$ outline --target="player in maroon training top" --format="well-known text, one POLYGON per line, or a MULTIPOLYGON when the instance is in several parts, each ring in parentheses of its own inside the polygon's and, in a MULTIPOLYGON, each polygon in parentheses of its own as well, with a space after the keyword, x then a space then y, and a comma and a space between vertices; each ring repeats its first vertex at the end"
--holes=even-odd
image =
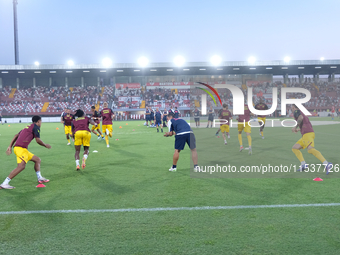
POLYGON ((105 140, 104 139, 104 135, 101 133, 100 128, 100 114, 95 110, 95 106, 92 106, 91 109, 92 115, 91 119, 98 125, 96 126, 92 126, 92 129, 91 129, 94 134, 97 135, 99 141, 101 139, 105 140), (97 133, 96 131, 98 131, 98 135, 97 133))
POLYGON ((109 145, 109 140, 108 136, 112 137, 112 132, 113 130, 112 125, 112 121, 114 117, 114 114, 112 110, 108 108, 108 103, 106 102, 105 101, 103 105, 104 109, 100 112, 100 114, 102 118, 102 132, 106 134, 105 137, 107 147, 111 147, 109 145))
POLYGON ((71 115, 71 110, 68 108, 67 108, 65 113, 63 114, 62 119, 64 126, 65 133, 68 143, 67 145, 70 145, 70 135, 72 135, 72 127, 71 127, 73 119, 74 118, 72 114, 71 115))
POLYGON ((247 154, 251 155, 252 154, 252 150, 251 145, 252 145, 251 132, 251 127, 248 122, 250 121, 250 116, 252 115, 249 109, 247 104, 245 104, 244 107, 244 113, 243 115, 239 115, 238 120, 238 133, 239 131, 238 138, 240 146, 240 153, 244 148, 243 149, 242 134, 243 129, 246 133, 248 141, 249 149, 249 153, 247 154))
POLYGON ((75 118, 72 123, 72 130, 73 136, 75 140, 74 144, 75 146, 75 151, 76 169, 79 170, 80 168, 79 164, 80 156, 80 151, 82 144, 84 148, 84 152, 82 162, 82 168, 84 169, 86 165, 86 161, 89 153, 90 142, 91 138, 91 133, 89 128, 89 124, 91 124, 95 126, 97 126, 97 124, 91 119, 85 116, 85 114, 82 110, 78 109, 75 114, 75 118))
MULTIPOLYGON (((258 115, 258 122, 260 126, 260 134, 262 137, 263 140, 264 138, 263 132, 265 125, 266 119, 266 115, 258 115)), ((268 106, 265 104, 263 99, 261 98, 260 97, 260 101, 259 103, 255 105, 255 109, 260 110, 268 110, 268 106)))
POLYGON ((301 165, 298 171, 304 171, 308 166, 306 163, 300 150, 307 148, 308 152, 313 155, 321 161, 325 167, 327 175, 332 168, 334 166, 324 158, 321 153, 314 148, 314 144, 315 134, 311 123, 306 115, 302 113, 296 105, 292 105, 291 109, 294 115, 294 119, 295 119, 297 123, 296 127, 293 127, 292 130, 294 133, 301 132, 302 138, 297 141, 292 148, 293 152, 300 161, 301 165))
POLYGON ((49 149, 52 147, 48 144, 45 144, 40 138, 41 116, 33 116, 32 119, 33 124, 29 125, 25 128, 15 135, 6 151, 6 154, 9 155, 12 153, 12 148, 14 144, 14 152, 17 157, 17 166, 9 175, 0 186, 0 188, 5 189, 14 189, 14 187, 9 185, 9 182, 18 174, 23 170, 24 170, 28 161, 33 161, 35 164, 34 168, 38 179, 38 182, 41 183, 49 182, 49 180, 41 176, 40 167, 41 159, 33 154, 27 150, 28 146, 34 138, 38 144, 49 149))
MULTIPOLYGON (((220 111, 219 118, 219 119, 223 120, 222 119, 226 121, 226 123, 222 123, 220 126, 220 129, 222 133, 224 140, 225 145, 227 145, 226 136, 227 135, 230 140, 229 129, 229 123, 231 117, 232 119, 232 115, 231 113, 228 109, 228 105, 224 103, 222 111, 220 111)), ((222 122, 221 120, 220 122, 222 122)))

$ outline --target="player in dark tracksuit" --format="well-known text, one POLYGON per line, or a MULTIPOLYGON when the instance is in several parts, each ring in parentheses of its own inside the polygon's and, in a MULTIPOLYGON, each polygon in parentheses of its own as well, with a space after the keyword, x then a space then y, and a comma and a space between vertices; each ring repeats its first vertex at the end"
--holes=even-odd
POLYGON ((176 106, 174 112, 175 118, 179 118, 179 114, 181 113, 179 111, 176 106))
POLYGON ((161 126, 161 132, 163 132, 162 119, 161 120, 162 114, 159 110, 159 108, 156 108, 155 117, 155 124, 157 128, 157 132, 159 132, 159 126, 161 126))
POLYGON ((163 127, 167 127, 167 123, 166 125, 167 122, 167 119, 168 111, 165 109, 164 108, 163 115, 163 127))
POLYGON ((150 108, 150 127, 155 127, 154 122, 154 113, 153 109, 150 108))

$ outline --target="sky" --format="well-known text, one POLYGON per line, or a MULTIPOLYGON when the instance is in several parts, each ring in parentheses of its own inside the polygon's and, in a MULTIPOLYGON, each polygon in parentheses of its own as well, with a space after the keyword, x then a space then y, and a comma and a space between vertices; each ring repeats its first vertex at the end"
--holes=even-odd
MULTIPOLYGON (((136 63, 139 57, 144 56, 151 62, 172 62, 175 56, 182 55, 187 62, 208 62, 213 55, 220 55, 223 61, 246 61, 252 55, 258 60, 281 60, 288 55, 293 60, 316 60, 322 57, 326 59, 340 59, 340 34, 338 29, 340 22, 340 0, 203 0, 92 0, 83 1, 77 0, 18 0, 19 60, 21 64, 33 64, 36 60, 41 64, 64 64, 71 59, 77 64, 100 64, 103 58, 108 57, 115 63, 136 63)), ((14 64, 13 0, 0 0, 0 65, 14 64)))

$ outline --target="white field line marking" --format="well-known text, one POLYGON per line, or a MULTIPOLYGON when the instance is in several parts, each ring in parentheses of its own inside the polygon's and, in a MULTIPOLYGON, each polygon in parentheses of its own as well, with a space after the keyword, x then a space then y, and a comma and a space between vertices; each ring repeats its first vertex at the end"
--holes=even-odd
POLYGON ((310 207, 321 207, 340 206, 340 203, 320 203, 318 204, 293 204, 271 205, 251 205, 229 206, 215 206, 193 207, 182 207, 148 208, 139 208, 117 209, 91 209, 87 210, 83 209, 73 210, 47 210, 25 211, 0 211, 0 215, 26 214, 31 214, 66 213, 106 213, 129 212, 146 212, 169 211, 188 211, 211 210, 220 210, 243 209, 248 209, 271 208, 287 208, 310 207))

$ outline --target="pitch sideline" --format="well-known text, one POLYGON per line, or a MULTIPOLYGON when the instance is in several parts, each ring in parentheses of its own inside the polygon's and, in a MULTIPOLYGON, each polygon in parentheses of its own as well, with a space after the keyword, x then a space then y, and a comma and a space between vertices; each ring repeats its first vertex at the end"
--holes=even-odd
POLYGON ((214 206, 192 207, 171 207, 149 208, 138 208, 116 209, 90 209, 86 210, 82 209, 74 210, 47 210, 25 211, 0 211, 0 215, 28 214, 43 214, 66 213, 107 213, 130 212, 146 212, 169 211, 188 211, 211 210, 221 210, 244 209, 250 209, 273 208, 290 208, 313 207, 323 207, 340 206, 340 203, 319 203, 317 204, 293 204, 271 205, 250 205, 228 206, 214 206))

